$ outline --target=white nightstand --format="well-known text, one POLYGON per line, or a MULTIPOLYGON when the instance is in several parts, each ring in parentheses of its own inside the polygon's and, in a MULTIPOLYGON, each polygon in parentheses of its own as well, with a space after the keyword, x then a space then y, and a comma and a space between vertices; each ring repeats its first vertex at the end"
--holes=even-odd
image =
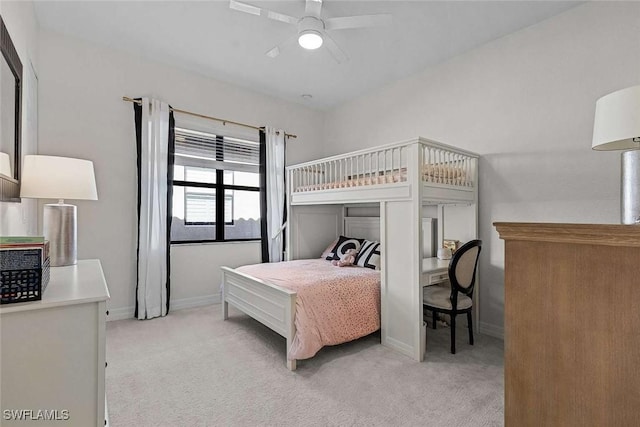
POLYGON ((41 301, 4 305, 0 306, 0 425, 5 426, 38 426, 49 425, 92 426, 103 427, 106 423, 105 382, 106 302, 109 298, 109 293, 99 260, 82 260, 73 266, 51 268, 51 278, 41 301), (48 421, 36 419, 39 415, 64 418, 67 410, 68 421, 48 421), (28 418, 20 421, 7 418, 9 409, 28 418))

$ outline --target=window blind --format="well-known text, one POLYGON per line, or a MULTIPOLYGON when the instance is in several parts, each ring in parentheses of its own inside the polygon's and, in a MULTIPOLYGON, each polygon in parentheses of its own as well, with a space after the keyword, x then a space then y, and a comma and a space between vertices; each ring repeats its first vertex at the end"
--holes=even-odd
POLYGON ((227 170, 233 170, 258 173, 259 169, 259 142, 244 138, 224 136, 221 142, 216 134, 194 130, 175 127, 175 153, 176 164, 187 166, 193 166, 227 170))
MULTIPOLYGON (((215 223, 216 215, 216 197, 215 190, 205 191, 186 191, 185 196, 186 208, 185 212, 186 216, 185 223, 210 224, 215 223)), ((233 223, 233 195, 225 195, 224 221, 227 223, 233 223)))

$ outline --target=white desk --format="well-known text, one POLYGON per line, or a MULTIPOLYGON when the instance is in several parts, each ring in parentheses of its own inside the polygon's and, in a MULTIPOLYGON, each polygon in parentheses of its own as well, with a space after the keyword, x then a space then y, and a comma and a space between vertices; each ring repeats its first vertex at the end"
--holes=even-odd
POLYGON ((449 279, 448 270, 450 260, 441 260, 435 257, 423 259, 422 266, 421 286, 430 286, 445 282, 449 279))

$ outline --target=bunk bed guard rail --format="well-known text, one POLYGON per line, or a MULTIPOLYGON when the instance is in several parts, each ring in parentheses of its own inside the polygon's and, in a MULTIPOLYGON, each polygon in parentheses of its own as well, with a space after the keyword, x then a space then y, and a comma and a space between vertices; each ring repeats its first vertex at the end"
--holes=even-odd
POLYGON ((432 185, 471 188, 476 188, 476 179, 477 155, 451 146, 420 138, 412 141, 387 145, 317 160, 289 167, 290 188, 294 192, 316 191, 405 182, 407 182, 408 170, 413 164, 408 157, 410 152, 409 147, 417 143, 422 154, 422 162, 419 174, 423 182, 432 185))

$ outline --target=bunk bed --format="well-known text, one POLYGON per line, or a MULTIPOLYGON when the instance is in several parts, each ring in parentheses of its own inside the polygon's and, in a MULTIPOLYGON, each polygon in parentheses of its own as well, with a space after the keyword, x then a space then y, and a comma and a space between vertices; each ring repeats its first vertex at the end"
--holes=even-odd
MULTIPOLYGON (((375 239, 381 243, 380 299, 381 335, 382 344, 417 360, 423 360, 426 343, 426 332, 422 317, 422 293, 424 256, 424 219, 427 208, 437 219, 437 241, 440 246, 444 237, 470 240, 477 237, 478 155, 458 148, 423 138, 409 140, 294 165, 287 168, 287 192, 289 225, 287 229, 286 260, 294 260, 317 257, 328 236, 336 237, 340 234, 375 239), (376 206, 378 218, 348 217, 348 208, 357 206, 376 206), (459 222, 454 226, 444 217, 448 206, 464 207, 463 214, 456 210, 452 216, 459 222)), ((296 292, 278 285, 272 280, 263 280, 240 270, 223 267, 223 316, 228 318, 228 303, 259 321, 287 339, 287 366, 293 371, 297 361, 289 356, 296 336, 296 292)))

